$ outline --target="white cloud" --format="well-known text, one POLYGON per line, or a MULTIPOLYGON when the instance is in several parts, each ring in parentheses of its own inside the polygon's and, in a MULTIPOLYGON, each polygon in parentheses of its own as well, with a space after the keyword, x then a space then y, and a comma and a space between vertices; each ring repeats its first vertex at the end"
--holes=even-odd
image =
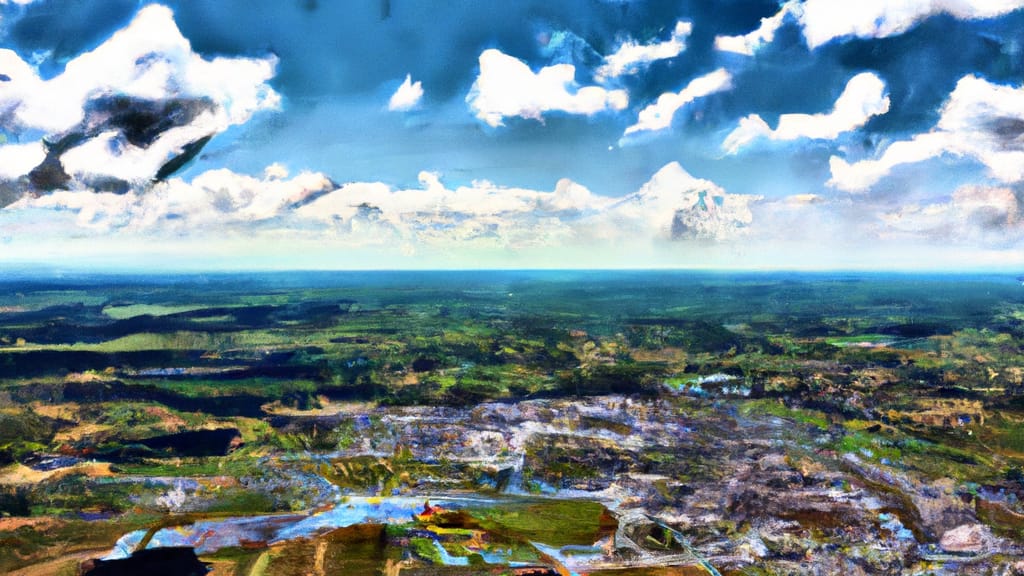
POLYGON ((799 4, 793 0, 784 4, 778 13, 770 17, 762 18, 759 27, 748 34, 733 36, 716 36, 714 45, 717 50, 751 56, 764 45, 773 42, 776 31, 784 24, 786 17, 790 14, 799 14, 799 4))
POLYGON ((301 204, 317 194, 324 193, 334 188, 333 184, 324 174, 303 172, 288 180, 273 178, 259 179, 234 173, 224 168, 206 172, 187 183, 180 179, 174 179, 162 185, 156 186, 141 196, 133 217, 133 225, 143 229, 155 225, 176 226, 180 220, 186 228, 208 224, 250 223, 279 217, 296 205, 301 204))
POLYGON ((287 178, 289 174, 289 171, 287 167, 280 163, 273 163, 265 168, 264 173, 264 180, 278 180, 287 178))
POLYGON ((0 112, 6 114, 11 112, 20 104, 20 100, 13 97, 15 87, 20 83, 38 81, 37 73, 31 65, 20 58, 12 49, 0 49, 0 72, 10 79, 4 85, 3 96, 0 100, 0 112))
POLYGON ((848 191, 864 191, 889 174, 895 166, 920 162, 944 155, 973 158, 986 166, 993 178, 1008 183, 1024 181, 1024 89, 994 84, 973 76, 966 76, 959 81, 942 109, 939 121, 933 130, 890 145, 884 150, 879 158, 850 163, 839 157, 830 158, 832 176, 829 185, 848 191))
POLYGON ((479 56, 480 72, 466 100, 478 119, 493 127, 502 126, 504 118, 515 116, 541 121, 544 112, 559 111, 575 114, 591 115, 608 110, 623 110, 628 104, 628 93, 623 90, 607 90, 599 86, 574 87, 575 67, 569 64, 559 64, 543 68, 536 74, 522 61, 494 49, 488 49, 479 56))
POLYGON ((26 197, 5 208, 6 213, 32 212, 49 216, 49 220, 56 220, 56 213, 74 214, 73 224, 83 229, 105 232, 122 227, 130 222, 134 205, 138 199, 133 193, 122 195, 111 193, 84 193, 59 190, 50 194, 34 197, 26 197))
POLYGON ((349 184, 296 210, 296 217, 325 223, 351 245, 383 245, 401 243, 414 247, 445 246, 465 250, 477 247, 521 248, 540 245, 557 246, 572 239, 575 231, 560 217, 574 209, 591 210, 590 201, 598 204, 602 201, 578 185, 565 180, 558 185, 564 189, 581 188, 581 195, 573 199, 572 192, 547 192, 499 187, 487 182, 476 182, 471 186, 450 190, 441 183, 437 174, 425 172, 420 175, 421 189, 397 190, 381 183, 357 183, 349 184), (558 201, 567 199, 571 202, 577 199, 581 204, 573 206, 558 201))
POLYGON ((411 75, 407 75, 404 81, 390 98, 388 108, 391 111, 408 111, 418 106, 424 94, 422 82, 418 81, 414 83, 412 82, 411 75))
POLYGON ((715 46, 718 50, 751 56, 762 46, 773 41, 775 34, 789 16, 793 17, 800 25, 808 47, 814 49, 835 39, 844 37, 881 38, 903 33, 919 22, 931 16, 945 13, 963 20, 987 19, 1004 15, 1024 7, 1024 0, 860 0, 854 3, 835 0, 789 0, 771 17, 763 18, 759 27, 746 35, 716 37, 715 46))
POLYGON ((211 121, 207 113, 191 124, 169 130, 148 147, 136 146, 123 141, 117 131, 107 131, 70 150, 61 156, 61 162, 66 172, 76 179, 82 179, 97 175, 109 176, 132 182, 144 182, 152 178, 168 159, 181 152, 182 146, 211 134, 209 130, 211 121))
POLYGON ((955 154, 956 143, 948 134, 938 132, 918 135, 911 140, 898 142, 889 145, 880 158, 873 160, 863 160, 852 164, 837 156, 830 157, 831 180, 827 183, 833 187, 852 192, 865 191, 890 173, 893 168, 900 165, 920 162, 937 157, 947 152, 955 154))
POLYGON ((655 103, 644 108, 639 114, 637 123, 628 127, 625 131, 624 136, 641 131, 659 131, 670 127, 675 113, 682 107, 699 98, 731 88, 732 76, 724 69, 719 69, 711 73, 694 79, 679 93, 665 93, 660 96, 655 103))
POLYGON ((0 179, 13 179, 27 173, 38 165, 44 160, 46 153, 41 141, 32 143, 0 145, 0 179))
POLYGON ((990 18, 1002 15, 1024 7, 1024 0, 860 0, 856 2, 829 0, 808 0, 803 4, 800 19, 808 46, 814 48, 837 38, 848 36, 867 38, 887 37, 902 33, 924 18, 941 13, 947 13, 957 18, 967 20, 990 18))
POLYGON ((843 133, 854 130, 864 125, 871 117, 886 113, 889 109, 890 101, 886 93, 885 83, 873 73, 865 72, 851 78, 829 113, 813 114, 785 114, 780 116, 777 128, 772 130, 760 116, 753 114, 741 119, 738 127, 723 141, 722 148, 729 154, 734 154, 759 137, 782 141, 789 141, 804 138, 833 140, 843 133))
POLYGON ((237 174, 225 169, 208 171, 187 182, 177 179, 155 185, 145 191, 134 191, 120 195, 108 193, 58 191, 35 198, 27 197, 7 207, 6 211, 49 210, 74 212, 78 226, 106 232, 117 230, 161 232, 166 231, 189 232, 211 227, 248 225, 286 215, 295 207, 334 188, 333 183, 323 174, 303 172, 288 180, 283 179, 273 164, 263 179, 237 174))
POLYGON ((646 243, 653 241, 686 240, 723 241, 741 237, 753 220, 749 206, 761 198, 757 196, 729 194, 710 181, 694 178, 675 161, 661 169, 638 192, 617 198, 597 196, 584 187, 567 179, 560 180, 552 192, 500 187, 484 181, 450 190, 442 184, 437 173, 420 173, 421 189, 397 190, 381 183, 355 183, 346 185, 297 209, 296 216, 332 223, 347 234, 359 236, 362 242, 369 231, 416 245, 452 245, 479 244, 518 249, 533 246, 586 245, 593 242, 646 243))
POLYGON ((589 190, 568 180, 561 180, 552 193, 518 188, 505 188, 486 181, 476 181, 472 185, 449 189, 442 184, 437 173, 421 172, 419 176, 421 189, 396 190, 382 183, 350 183, 296 211, 301 216, 316 219, 346 219, 354 217, 366 206, 372 206, 380 210, 381 218, 399 227, 402 223, 427 218, 457 215, 470 218, 514 215, 518 218, 531 218, 537 213, 582 212, 599 209, 610 200, 592 194, 589 190))
POLYGON ((172 12, 164 6, 150 5, 140 11, 129 25, 92 51, 81 55, 68 62, 63 73, 50 80, 42 80, 27 63, 14 61, 19 58, 9 50, 0 55, 0 66, 12 68, 15 74, 4 72, 11 78, 0 97, 0 106, 6 109, 13 108, 13 118, 18 126, 52 132, 66 131, 83 121, 86 101, 98 94, 116 94, 152 99, 180 96, 210 97, 220 105, 219 127, 243 123, 256 111, 277 106, 280 98, 265 82, 273 76, 276 59, 217 58, 208 61, 191 51, 191 46, 175 25, 172 12))
POLYGON ((1024 223, 1021 218, 1021 208, 1019 200, 1013 190, 1003 187, 990 187, 969 185, 957 189, 948 201, 938 202, 923 205, 913 204, 879 215, 884 227, 884 236, 896 239, 922 239, 932 241, 967 243, 987 245, 1003 245, 1017 243, 1024 235, 1024 223))
POLYGON ((648 247, 677 240, 730 241, 744 236, 752 221, 750 206, 761 197, 729 194, 711 182, 695 178, 673 162, 654 175, 638 192, 615 198, 593 195, 586 187, 563 178, 549 191, 502 187, 485 181, 448 189, 436 173, 422 172, 418 189, 397 189, 379 182, 356 182, 338 188, 322 174, 305 172, 286 180, 278 168, 270 167, 260 179, 221 170, 206 171, 189 182, 178 178, 127 194, 58 191, 38 197, 26 197, 0 211, 0 229, 36 229, 49 246, 60 238, 137 239, 146 243, 178 242, 190 238, 250 238, 257 245, 294 236, 315 243, 317 238, 337 248, 400 248, 403 253, 437 249, 465 254, 477 249, 511 251, 540 249, 625 250, 625 246, 648 247))
POLYGON ((137 178, 145 168, 157 167, 183 146, 199 137, 216 133, 245 122, 257 111, 279 107, 280 97, 266 82, 273 76, 277 59, 217 58, 208 61, 192 51, 190 44, 180 33, 168 8, 151 4, 141 10, 127 27, 117 32, 100 46, 69 61, 60 75, 48 80, 41 79, 33 67, 8 50, 0 50, 0 72, 10 77, 0 92, 0 112, 6 119, 8 129, 16 132, 29 130, 57 134, 76 129, 85 120, 88 103, 99 97, 114 95, 157 101, 172 98, 206 98, 213 102, 209 112, 198 115, 189 125, 164 134, 157 145, 148 149, 117 141, 113 134, 104 134, 94 141, 86 142, 72 157, 71 163, 83 171, 124 178, 137 178), (111 146, 122 153, 111 152, 111 146))
POLYGON ((692 23, 685 21, 678 21, 673 29, 670 40, 648 44, 640 44, 633 41, 627 41, 621 44, 613 54, 607 56, 603 65, 596 70, 595 77, 600 81, 609 78, 615 78, 625 74, 633 74, 646 65, 657 60, 674 58, 684 51, 686 47, 686 40, 692 32, 692 23))

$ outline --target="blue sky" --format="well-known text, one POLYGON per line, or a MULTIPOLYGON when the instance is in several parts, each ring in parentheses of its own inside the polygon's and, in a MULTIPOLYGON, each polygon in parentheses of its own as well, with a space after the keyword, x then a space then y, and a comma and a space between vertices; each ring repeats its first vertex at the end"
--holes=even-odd
POLYGON ((1019 267, 1022 263, 1024 176, 1024 0, 716 1, 567 0, 510 2, 390 0, 135 1, 0 0, 0 262, 131 268, 613 267, 950 269, 1019 267))

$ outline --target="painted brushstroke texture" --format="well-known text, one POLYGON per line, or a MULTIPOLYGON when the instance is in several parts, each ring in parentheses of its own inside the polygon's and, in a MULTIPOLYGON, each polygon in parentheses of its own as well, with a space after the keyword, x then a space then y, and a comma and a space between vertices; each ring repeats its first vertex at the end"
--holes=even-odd
POLYGON ((275 248, 283 237, 313 248, 305 265, 329 254, 323 265, 462 266, 550 265, 855 268, 1016 266, 1023 261, 1017 207, 1024 176, 1021 148, 1024 11, 1020 2, 932 2, 880 0, 838 8, 819 0, 725 2, 715 10, 628 2, 515 3, 496 8, 377 4, 267 3, 235 12, 214 3, 100 4, 39 0, 0 3, 0 199, 5 261, 52 260, 69 248, 95 261, 155 262, 208 266, 287 265, 275 248), (655 201, 643 193, 667 166, 686 173, 655 201), (201 263, 188 256, 196 245, 210 246, 201 263))

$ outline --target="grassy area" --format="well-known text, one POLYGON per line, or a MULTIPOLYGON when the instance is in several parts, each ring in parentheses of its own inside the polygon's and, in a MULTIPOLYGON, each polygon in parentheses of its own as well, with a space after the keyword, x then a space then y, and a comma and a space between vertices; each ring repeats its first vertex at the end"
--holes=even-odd
POLYGON ((157 316, 163 316, 206 309, 204 305, 171 305, 149 304, 131 304, 122 306, 113 305, 104 307, 102 313, 116 320, 122 320, 144 315, 157 316))
POLYGON ((753 414, 766 414, 792 421, 813 426, 823 430, 828 428, 829 424, 824 413, 816 410, 800 408, 790 408, 781 401, 772 399, 762 399, 742 402, 741 412, 748 415, 753 414))
POLYGON ((589 545, 598 540, 599 536, 602 532, 614 527, 614 521, 609 518, 603 505, 594 502, 551 499, 524 503, 518 502, 509 503, 503 507, 473 512, 473 516, 479 521, 481 526, 493 534, 504 536, 510 539, 543 542, 553 546, 578 545, 589 545))

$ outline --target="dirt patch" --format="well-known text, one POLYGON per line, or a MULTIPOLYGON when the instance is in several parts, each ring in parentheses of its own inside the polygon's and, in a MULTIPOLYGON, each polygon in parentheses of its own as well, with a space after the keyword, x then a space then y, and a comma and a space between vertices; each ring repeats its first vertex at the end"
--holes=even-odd
POLYGON ((61 443, 71 443, 102 434, 113 430, 112 426, 104 424, 86 423, 58 432, 54 437, 54 442, 61 443))
POLYGON ((91 558, 103 555, 110 551, 108 547, 102 549, 90 550, 62 556, 60 559, 47 561, 10 572, 10 576, 51 576, 63 574, 78 574, 78 570, 81 563, 91 558))
POLYGON ((31 405, 32 410, 37 414, 44 417, 56 419, 75 420, 81 407, 76 403, 71 403, 51 404, 40 402, 33 402, 31 405))
POLYGON ((306 417, 368 414, 377 407, 376 403, 364 402, 332 402, 325 395, 318 398, 321 407, 313 409, 301 409, 285 406, 278 402, 263 405, 263 410, 268 414, 276 416, 306 417))
POLYGON ((64 523, 54 517, 0 517, 0 532, 5 531, 13 531, 22 528, 27 527, 39 530, 46 530, 64 523))
POLYGON ((188 424, 185 420, 169 411, 165 408, 160 406, 148 406, 144 409, 144 413, 150 416, 158 417, 162 420, 160 428, 168 432, 176 432, 180 430, 188 428, 188 424))
POLYGON ((103 462, 87 462, 59 469, 42 471, 33 469, 21 464, 16 464, 3 470, 0 474, 0 484, 16 485, 25 484, 34 484, 72 474, 82 474, 90 478, 101 477, 110 477, 114 476, 109 463, 103 462))
POLYGON ((630 353, 633 359, 639 362, 676 362, 685 361, 687 355, 685 351, 679 348, 666 347, 654 350, 638 349, 634 350, 630 353))

